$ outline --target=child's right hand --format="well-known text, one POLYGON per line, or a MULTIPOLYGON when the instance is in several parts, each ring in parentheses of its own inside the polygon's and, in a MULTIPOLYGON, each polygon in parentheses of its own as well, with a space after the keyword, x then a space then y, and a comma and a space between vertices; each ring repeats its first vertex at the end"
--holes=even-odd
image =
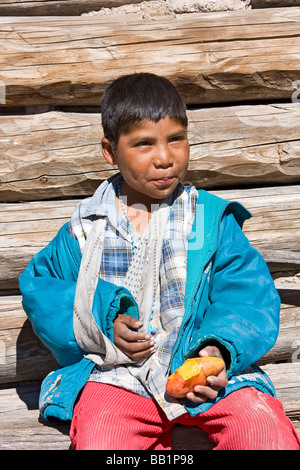
POLYGON ((145 333, 141 333, 134 331, 142 327, 142 323, 134 318, 124 314, 119 314, 114 321, 113 330, 114 344, 125 354, 131 359, 135 361, 139 361, 149 355, 154 349, 154 342, 149 334, 145 333))

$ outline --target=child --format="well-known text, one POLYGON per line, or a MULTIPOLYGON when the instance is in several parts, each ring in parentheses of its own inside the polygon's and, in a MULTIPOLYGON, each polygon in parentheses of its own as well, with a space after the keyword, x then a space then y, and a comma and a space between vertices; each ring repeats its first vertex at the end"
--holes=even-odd
POLYGON ((42 385, 40 400, 40 411, 46 419, 72 420, 70 435, 74 449, 171 449, 171 427, 176 423, 198 426, 207 432, 216 449, 299 449, 299 438, 276 398, 271 381, 254 363, 274 345, 278 333, 280 300, 265 262, 243 234, 241 226, 250 215, 240 204, 229 202, 182 184, 189 162, 186 107, 176 88, 167 80, 152 74, 133 74, 119 78, 107 88, 102 101, 103 155, 107 162, 118 167, 119 172, 101 185, 92 197, 84 200, 77 207, 69 223, 63 226, 52 242, 33 258, 20 279, 24 307, 36 333, 51 351, 61 367, 47 376, 42 385), (226 366, 218 376, 210 376, 208 386, 197 386, 183 399, 176 399, 166 394, 166 379, 189 357, 212 355, 223 358, 226 366))

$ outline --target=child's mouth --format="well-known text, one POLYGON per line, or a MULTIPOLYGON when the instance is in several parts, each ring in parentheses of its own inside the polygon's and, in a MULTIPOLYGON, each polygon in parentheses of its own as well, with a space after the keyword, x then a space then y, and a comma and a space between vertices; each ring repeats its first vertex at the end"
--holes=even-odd
POLYGON ((156 179, 155 182, 156 183, 160 185, 167 185, 171 183, 173 181, 174 177, 168 177, 164 178, 156 179))

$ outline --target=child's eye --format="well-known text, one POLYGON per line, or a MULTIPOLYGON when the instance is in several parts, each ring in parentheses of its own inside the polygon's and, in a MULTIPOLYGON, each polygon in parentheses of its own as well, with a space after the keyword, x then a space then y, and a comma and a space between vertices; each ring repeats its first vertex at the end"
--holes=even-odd
POLYGON ((142 141, 140 142, 139 142, 135 145, 138 147, 148 146, 152 144, 148 141, 142 141))
POLYGON ((173 142, 181 141, 185 139, 185 137, 181 135, 173 137, 172 137, 170 141, 173 142))

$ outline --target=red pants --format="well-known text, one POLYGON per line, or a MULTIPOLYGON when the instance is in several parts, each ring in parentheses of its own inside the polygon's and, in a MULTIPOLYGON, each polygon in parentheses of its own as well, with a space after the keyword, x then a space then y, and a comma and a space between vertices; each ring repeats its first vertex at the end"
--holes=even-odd
POLYGON ((120 388, 104 384, 88 382, 75 408, 70 433, 73 448, 79 450, 171 450, 171 429, 174 424, 179 423, 187 425, 198 426, 208 434, 208 438, 216 445, 215 449, 224 450, 300 450, 300 440, 292 424, 285 414, 281 402, 253 388, 246 388, 233 392, 218 402, 207 411, 195 417, 186 414, 171 422, 167 420, 160 408, 150 399, 142 397, 120 388))

